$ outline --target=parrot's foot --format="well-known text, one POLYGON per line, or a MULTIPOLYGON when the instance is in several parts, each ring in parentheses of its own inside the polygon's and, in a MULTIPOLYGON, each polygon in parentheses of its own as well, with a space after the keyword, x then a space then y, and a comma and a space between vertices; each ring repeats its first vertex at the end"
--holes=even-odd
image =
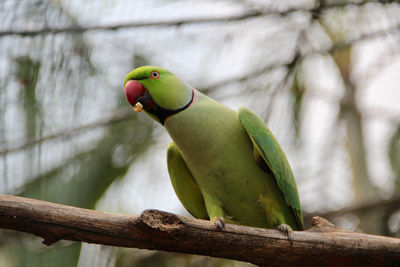
POLYGON ((291 246, 293 245, 294 237, 294 232, 292 228, 288 225, 286 224, 282 224, 278 226, 277 225, 276 229, 286 235, 288 238, 291 246))
POLYGON ((224 229, 225 225, 225 221, 223 217, 217 218, 219 217, 214 216, 216 217, 213 217, 212 221, 214 222, 218 230, 222 231, 224 229))

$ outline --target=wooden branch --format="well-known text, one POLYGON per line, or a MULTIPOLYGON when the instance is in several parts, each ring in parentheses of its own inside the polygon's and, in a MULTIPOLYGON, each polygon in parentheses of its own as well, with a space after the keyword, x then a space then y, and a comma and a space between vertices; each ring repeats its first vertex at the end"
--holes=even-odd
POLYGON ((44 238, 43 244, 50 245, 61 239, 116 246, 129 247, 179 252, 225 258, 249 262, 260 265, 277 266, 308 266, 312 265, 327 266, 387 266, 396 264, 400 262, 400 239, 370 235, 345 231, 319 217, 313 217, 313 227, 306 231, 295 231, 294 236, 294 242, 292 247, 286 237, 276 230, 247 227, 227 224, 223 231, 218 231, 213 223, 208 221, 189 218, 155 210, 146 210, 139 216, 135 216, 102 212, 62 205, 31 199, 7 195, 0 195, 0 227, 34 234, 44 238))

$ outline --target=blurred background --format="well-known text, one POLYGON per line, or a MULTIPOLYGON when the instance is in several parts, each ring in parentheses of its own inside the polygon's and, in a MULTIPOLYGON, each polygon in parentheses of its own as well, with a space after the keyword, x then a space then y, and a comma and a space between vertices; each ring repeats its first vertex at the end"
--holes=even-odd
MULTIPOLYGON (((281 144, 294 170, 307 227, 312 215, 322 215, 345 229, 389 236, 400 236, 400 4, 396 1, 329 1, 297 0, 273 1, 251 0, 202 1, 164 0, 107 1, 51 0, 1 0, 0 9, 0 192, 86 208, 130 214, 138 214, 145 209, 153 208, 189 216, 176 197, 168 177, 166 163, 166 147, 171 140, 163 128, 143 113, 134 113, 126 100, 122 86, 125 75, 139 65, 154 65, 167 68, 198 89, 234 109, 243 106, 250 107, 265 120, 281 144)), ((206 257, 143 250, 118 248, 61 241, 49 247, 42 244, 40 238, 18 232, 0 230, 0 266, 243 266, 243 263, 206 257)))

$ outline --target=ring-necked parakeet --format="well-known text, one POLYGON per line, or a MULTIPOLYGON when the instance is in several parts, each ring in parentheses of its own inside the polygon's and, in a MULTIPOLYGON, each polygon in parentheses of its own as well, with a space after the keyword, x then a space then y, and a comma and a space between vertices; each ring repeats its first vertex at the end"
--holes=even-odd
POLYGON ((241 108, 236 112, 196 90, 167 70, 158 67, 144 66, 134 70, 127 75, 124 82, 124 87, 127 99, 136 111, 144 111, 164 126, 173 141, 167 149, 167 157, 168 169, 174 190, 185 208, 196 218, 213 220, 222 229, 224 222, 263 228, 273 228, 285 223, 295 230, 303 230, 303 218, 294 176, 285 155, 277 141, 262 119, 249 109, 241 108))

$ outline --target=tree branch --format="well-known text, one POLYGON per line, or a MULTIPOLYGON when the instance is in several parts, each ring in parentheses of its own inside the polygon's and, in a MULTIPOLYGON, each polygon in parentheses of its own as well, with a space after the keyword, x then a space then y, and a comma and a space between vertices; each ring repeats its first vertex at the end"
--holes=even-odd
POLYGON ((293 265, 298 266, 320 265, 329 266, 352 266, 367 265, 386 266, 400 262, 400 239, 370 235, 345 231, 337 227, 320 217, 313 217, 313 227, 306 231, 296 231, 294 235, 294 242, 292 247, 287 238, 278 231, 265 229, 233 225, 227 225, 223 231, 218 231, 213 223, 208 221, 189 218, 155 210, 146 210, 139 216, 135 216, 102 212, 62 205, 31 199, 7 195, 0 195, 0 227, 30 233, 44 238, 43 244, 50 245, 62 239, 115 246, 171 251, 225 258, 249 262, 260 265, 277 266, 293 265))

